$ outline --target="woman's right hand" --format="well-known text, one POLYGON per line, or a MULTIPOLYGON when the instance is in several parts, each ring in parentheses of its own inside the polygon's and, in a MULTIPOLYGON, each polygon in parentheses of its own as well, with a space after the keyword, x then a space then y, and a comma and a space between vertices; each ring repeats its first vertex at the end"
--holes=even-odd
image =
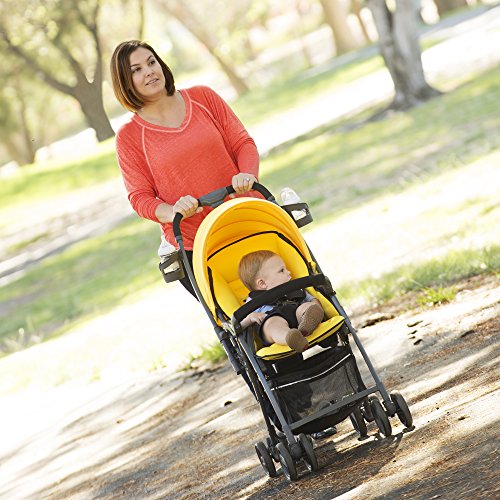
POLYGON ((177 201, 173 206, 173 213, 179 213, 185 218, 190 217, 197 213, 201 212, 204 208, 198 206, 198 200, 190 195, 180 197, 177 201))

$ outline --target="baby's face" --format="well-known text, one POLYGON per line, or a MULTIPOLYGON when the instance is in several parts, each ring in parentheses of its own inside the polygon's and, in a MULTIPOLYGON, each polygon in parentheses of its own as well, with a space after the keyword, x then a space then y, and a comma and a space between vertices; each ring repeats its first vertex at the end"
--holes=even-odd
POLYGON ((259 273, 259 277, 264 283, 261 288, 266 289, 270 289, 291 280, 291 274, 286 267, 284 261, 277 254, 264 262, 259 273))

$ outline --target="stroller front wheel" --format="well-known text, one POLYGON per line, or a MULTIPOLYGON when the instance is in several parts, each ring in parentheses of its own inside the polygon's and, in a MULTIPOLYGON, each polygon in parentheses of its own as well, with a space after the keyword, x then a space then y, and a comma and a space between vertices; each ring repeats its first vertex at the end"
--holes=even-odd
POLYGON ((279 455, 279 459, 283 472, 285 476, 289 481, 295 481, 298 477, 295 461, 285 445, 280 441, 276 446, 279 455))
POLYGON ((378 428, 381 434, 386 437, 390 436, 392 433, 392 428, 390 422, 386 413, 381 403, 378 398, 374 397, 370 399, 370 404, 373 415, 378 428))
POLYGON ((301 446, 303 453, 302 457, 309 471, 315 471, 319 469, 319 467, 317 459, 312 442, 305 434, 301 433, 298 437, 299 442, 301 446))
POLYGON ((412 427, 413 423, 413 418, 410 411, 405 399, 398 391, 395 391, 390 394, 391 401, 392 400, 396 407, 396 413, 398 417, 401 422, 407 429, 412 427))
POLYGON ((359 408, 355 408, 355 409, 350 415, 350 419, 354 429, 358 435, 359 438, 361 439, 366 437, 368 433, 366 424, 362 413, 359 408))

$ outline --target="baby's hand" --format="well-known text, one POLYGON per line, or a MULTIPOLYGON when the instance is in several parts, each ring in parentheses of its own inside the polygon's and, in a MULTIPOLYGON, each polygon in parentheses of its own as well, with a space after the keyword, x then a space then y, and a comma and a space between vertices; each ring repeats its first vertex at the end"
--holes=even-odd
POLYGON ((263 312, 254 312, 250 314, 249 314, 247 318, 252 323, 262 324, 262 323, 267 315, 263 312))

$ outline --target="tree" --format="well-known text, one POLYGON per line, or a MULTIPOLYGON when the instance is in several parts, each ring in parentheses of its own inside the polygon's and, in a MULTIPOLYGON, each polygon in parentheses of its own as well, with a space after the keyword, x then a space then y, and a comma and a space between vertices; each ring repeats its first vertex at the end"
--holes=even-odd
MULTIPOLYGON (((227 56, 222 47, 222 43, 220 38, 216 33, 218 29, 226 32, 226 37, 231 30, 228 24, 228 13, 232 13, 231 9, 234 9, 235 5, 224 2, 218 6, 213 1, 209 3, 199 1, 190 3, 183 0, 170 0, 159 2, 165 11, 179 21, 207 50, 215 59, 225 74, 238 95, 244 94, 249 91, 249 87, 245 81, 238 73, 232 62, 232 58, 227 56), (215 10, 220 14, 212 16, 213 23, 206 23, 206 12, 215 10), (225 10, 226 16, 221 15, 225 10), (219 21, 215 27, 215 20, 219 21), (219 10, 215 9, 219 6, 219 10)), ((233 21, 236 19, 242 21, 243 17, 240 12, 238 16, 231 16, 233 21)))
POLYGON ((407 109, 441 93, 428 84, 425 79, 421 58, 421 51, 418 38, 417 25, 418 14, 416 9, 414 0, 396 0, 393 13, 388 7, 385 0, 367 0, 367 5, 372 14, 379 38, 379 43, 381 54, 389 71, 395 87, 395 96, 390 109, 407 109))
POLYGON ((100 0, 89 0, 83 3, 77 0, 23 1, 4 0, 0 9, 0 37, 6 49, 26 64, 26 69, 54 89, 72 97, 77 100, 89 126, 94 129, 98 140, 102 141, 115 135, 104 109, 102 89, 103 74, 102 61, 102 49, 98 26, 100 10, 100 0))
POLYGON ((15 85, 9 88, 3 86, 0 90, 0 130, 2 134, 2 142, 11 158, 20 165, 33 163, 35 156, 36 149, 32 138, 33 136, 27 115, 27 109, 26 96, 22 90, 23 85, 19 78, 13 78, 15 85), (17 89, 21 89, 20 93, 17 89))
POLYGON ((50 105, 55 93, 48 87, 42 86, 31 80, 23 77, 23 66, 20 61, 6 54, 2 54, 3 70, 0 74, 0 132, 1 142, 9 160, 13 160, 20 165, 30 164, 34 162, 37 149, 44 145, 54 131, 51 125, 54 121, 50 105))
POLYGON ((433 0, 436 5, 439 16, 441 17, 447 13, 456 9, 461 8, 468 7, 468 3, 467 0, 433 0))
POLYGON ((333 35, 336 49, 336 54, 339 55, 350 51, 359 48, 361 44, 356 38, 347 21, 349 13, 350 5, 347 0, 320 0, 323 9, 325 20, 330 27, 333 35))

